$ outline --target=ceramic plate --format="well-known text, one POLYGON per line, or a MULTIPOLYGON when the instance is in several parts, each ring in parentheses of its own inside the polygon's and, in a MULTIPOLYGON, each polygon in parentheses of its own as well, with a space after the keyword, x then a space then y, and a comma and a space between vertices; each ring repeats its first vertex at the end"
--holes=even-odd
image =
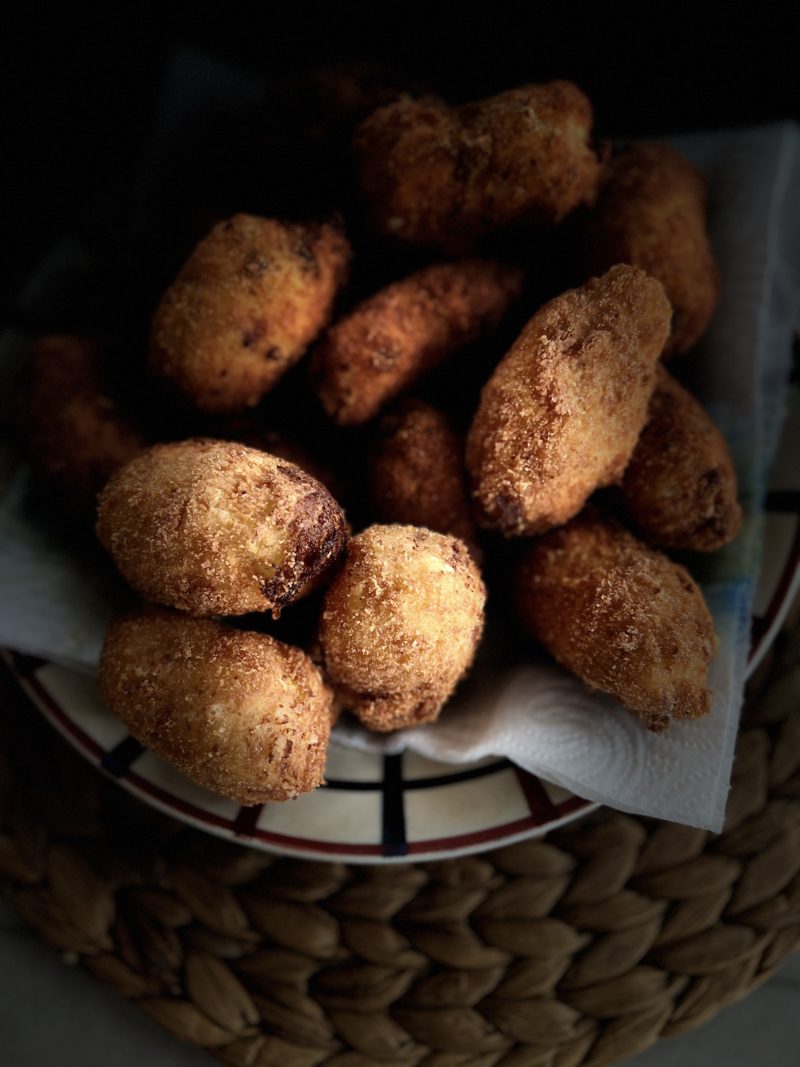
MULTIPOLYGON (((598 806, 524 772, 503 759, 489 759, 463 766, 435 763, 414 753, 386 756, 331 745, 324 787, 291 803, 241 807, 193 784, 130 737, 122 723, 105 709, 91 677, 42 661, 6 652, 7 661, 32 700, 72 745, 134 795, 176 818, 213 833, 257 848, 309 858, 369 863, 432 859, 471 853, 544 834, 598 806)), ((800 434, 800 386, 792 385, 790 411, 768 491, 762 572, 754 604, 753 641, 749 668, 752 673, 771 643, 800 583, 800 472, 795 461, 800 434)))

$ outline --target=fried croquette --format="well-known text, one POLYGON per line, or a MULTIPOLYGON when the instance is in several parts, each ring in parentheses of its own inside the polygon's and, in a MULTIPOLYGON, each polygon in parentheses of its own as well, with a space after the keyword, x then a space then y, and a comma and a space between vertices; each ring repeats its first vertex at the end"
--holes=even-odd
POLYGON ((567 521, 581 509, 591 492, 620 479, 643 426, 655 380, 655 367, 669 331, 670 306, 660 284, 636 267, 618 266, 578 289, 572 289, 544 305, 530 321, 484 387, 477 413, 467 435, 466 458, 478 523, 511 536, 537 534, 567 521))
POLYGON ((486 384, 467 439, 466 459, 478 523, 510 536, 536 534, 563 523, 579 512, 594 489, 612 484, 622 475, 647 416, 647 406, 655 381, 655 368, 669 330, 670 308, 661 284, 633 266, 619 265, 600 277, 547 303, 532 318, 486 384))
POLYGON ((659 368, 656 387, 650 401, 648 419, 624 475, 620 488, 628 512, 648 542, 665 547, 707 552, 719 549, 735 537, 741 525, 742 513, 738 503, 736 475, 725 439, 698 401, 663 368, 659 368))
POLYGON ((412 99, 406 96, 374 112, 357 129, 355 140, 362 189, 370 206, 377 231, 409 243, 432 246, 451 254, 464 254, 483 236, 514 225, 553 225, 594 196, 600 163, 589 141, 593 116, 590 102, 576 86, 565 80, 522 87, 454 109, 434 98, 412 99))
POLYGON ((371 458, 370 469, 371 495, 378 519, 385 523, 397 523, 423 527, 459 538, 468 546, 477 563, 481 558, 477 531, 470 509, 463 458, 463 441, 453 430, 445 414, 428 404, 418 400, 406 400, 380 422, 381 438, 371 458))
POLYGON ((672 330, 664 352, 666 357, 687 352, 704 333, 717 302, 719 287, 719 273, 713 257, 706 228, 705 185, 702 175, 672 147, 660 144, 639 144, 626 149, 612 159, 602 177, 596 207, 589 220, 590 257, 592 270, 598 274, 617 262, 637 265, 662 283, 673 308, 672 330))
POLYGON ((100 371, 97 345, 89 339, 63 335, 40 337, 31 348, 27 385, 17 405, 15 421, 33 465, 74 512, 81 515, 93 515, 97 495, 113 473, 145 448, 144 437, 105 390, 100 371))
POLYGON ((328 416, 341 426, 367 423, 391 399, 449 357, 499 323, 522 288, 523 275, 519 269, 498 263, 474 259, 433 265, 388 286, 366 300, 330 328, 314 353, 312 371, 320 400, 328 416))
POLYGON ((114 621, 109 628, 102 653, 98 678, 99 689, 111 709, 122 719, 134 737, 201 786, 246 805, 287 800, 310 791, 322 783, 332 718, 332 693, 309 657, 301 649, 280 642, 265 634, 241 631, 212 620, 192 618, 166 609, 144 607, 114 621))
POLYGON ((298 359, 327 323, 336 294, 346 278, 350 252, 348 243, 339 230, 327 224, 288 223, 239 213, 219 224, 198 244, 160 302, 152 323, 150 361, 155 372, 171 380, 198 408, 210 412, 230 412, 256 405, 298 359))
POLYGON ((699 589, 685 569, 636 539, 617 522, 588 511, 565 526, 536 539, 524 558, 517 576, 516 598, 523 623, 560 663, 591 686, 614 696, 653 732, 665 731, 672 720, 695 719, 711 709, 706 673, 716 645, 713 622, 699 589))
POLYGON ((119 471, 108 484, 99 499, 97 534, 125 579, 144 599, 202 616, 271 611, 276 617, 282 608, 297 599, 306 584, 334 562, 344 549, 346 538, 343 512, 325 488, 295 464, 233 442, 196 439, 152 447, 119 471))
POLYGON ((320 623, 319 636, 324 669, 347 707, 370 729, 384 731, 433 721, 472 662, 482 630, 485 588, 465 545, 457 539, 417 527, 374 525, 350 540, 346 562, 327 591, 320 623))

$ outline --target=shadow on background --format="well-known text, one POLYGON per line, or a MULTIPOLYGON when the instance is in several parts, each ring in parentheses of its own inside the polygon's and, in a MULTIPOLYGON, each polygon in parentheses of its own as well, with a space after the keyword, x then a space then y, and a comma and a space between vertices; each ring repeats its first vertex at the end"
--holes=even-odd
POLYGON ((132 168, 150 129, 167 61, 180 45, 192 45, 274 76, 295 76, 319 64, 366 59, 387 63, 411 81, 429 85, 456 101, 473 98, 521 83, 565 76, 577 82, 595 103, 598 133, 622 137, 754 123, 800 115, 800 67, 796 53, 800 16, 776 5, 749 6, 738 15, 731 6, 714 18, 700 6, 642 5, 632 14, 622 4, 489 4, 473 12, 467 4, 374 3, 370 4, 314 4, 300 1, 287 4, 142 4, 94 15, 68 4, 55 13, 46 5, 29 5, 15 32, 5 26, 2 44, 3 109, 9 131, 4 154, 8 190, 0 204, 0 267, 5 275, 4 296, 11 304, 20 284, 54 239, 132 168))

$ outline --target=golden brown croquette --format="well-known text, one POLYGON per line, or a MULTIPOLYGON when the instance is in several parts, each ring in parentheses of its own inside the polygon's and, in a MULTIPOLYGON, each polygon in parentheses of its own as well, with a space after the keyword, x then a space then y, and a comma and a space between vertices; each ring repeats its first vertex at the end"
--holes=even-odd
POLYGON ((383 731, 433 721, 472 662, 482 632, 485 591, 480 575, 465 545, 457 539, 412 526, 373 525, 349 541, 347 560, 326 593, 319 632, 324 669, 344 702, 369 729, 383 731))
POLYGON ((362 187, 377 231, 405 242, 435 247, 449 254, 464 254, 480 237, 513 225, 553 225, 594 196, 600 162, 589 141, 593 117, 590 102, 576 86, 565 80, 526 86, 453 109, 436 98, 413 99, 406 96, 375 111, 358 128, 355 139, 362 187))
POLYGON ((589 220, 590 257, 593 271, 599 273, 616 263, 629 263, 639 267, 661 282, 673 309, 671 333, 665 348, 665 356, 682 354, 692 348, 705 331, 717 302, 719 287, 719 273, 713 257, 706 228, 705 183, 700 173, 671 146, 660 144, 637 144, 621 152, 610 161, 602 177, 596 207, 589 220))
POLYGON ((296 599, 305 585, 335 561, 345 547, 346 535, 342 511, 322 484, 292 463, 237 443, 198 439, 153 447, 115 474, 99 498, 97 535, 130 585, 145 599, 199 615, 232 615, 279 610, 296 599))
POLYGON ((111 622, 102 653, 98 681, 103 698, 136 738, 199 785, 246 805, 290 799, 313 789, 322 783, 332 718, 332 694, 307 654, 262 633, 241 631, 212 620, 198 619, 161 608, 142 608, 111 622))
POLYGON ((533 535, 565 522, 578 512, 594 489, 612 484, 622 475, 647 417, 647 407, 655 380, 655 368, 669 330, 670 308, 661 284, 633 266, 619 265, 600 277, 547 303, 532 318, 486 384, 467 439, 466 458, 478 523, 508 535, 533 535))
POLYGON ((327 323, 337 291, 346 279, 350 248, 340 230, 328 224, 288 223, 239 213, 218 225, 198 244, 163 297, 154 316, 151 333, 150 364, 157 373, 171 380, 198 408, 210 412, 230 412, 256 405, 298 359, 327 323))
POLYGON ((433 265, 394 283, 370 297, 330 328, 314 354, 312 370, 319 397, 328 416, 340 425, 362 424, 374 417, 389 400, 497 324, 520 293, 523 275, 517 268, 493 262, 474 259, 433 265))
POLYGON ((481 552, 467 492, 463 453, 463 441, 453 430, 444 412, 420 400, 405 400, 382 419, 381 436, 370 462, 370 484, 372 500, 379 520, 385 523, 397 523, 423 527, 459 538, 468 546, 476 562, 480 563, 481 552))
POLYGON ((611 694, 655 732, 666 730, 672 720, 695 719, 711 709, 706 677, 716 644, 712 618, 697 586, 685 569, 636 539, 617 522, 588 511, 570 523, 535 540, 518 570, 516 594, 521 617, 525 625, 561 664, 595 688, 611 694))
POLYGON ((85 338, 62 335, 40 337, 31 347, 28 380, 17 405, 15 421, 34 467, 59 494, 74 511, 82 515, 94 515, 97 494, 114 472, 146 447, 144 437, 105 390, 99 366, 98 347, 94 341, 85 338))
POLYGON ((741 525, 742 513, 737 498, 737 479, 725 439, 698 401, 660 366, 656 387, 650 401, 648 418, 621 483, 621 492, 628 512, 647 541, 663 547, 707 552, 719 549, 735 537, 741 525))

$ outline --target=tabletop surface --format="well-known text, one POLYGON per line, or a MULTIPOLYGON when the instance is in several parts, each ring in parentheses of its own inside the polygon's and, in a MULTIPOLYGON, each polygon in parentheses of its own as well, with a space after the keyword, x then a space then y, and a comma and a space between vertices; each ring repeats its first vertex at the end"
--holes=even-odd
MULTIPOLYGON (((3 1067, 142 1067, 207 1067, 214 1062, 206 1053, 179 1043, 121 996, 65 962, 41 943, 4 902, 0 902, 0 1033, 3 1067)), ((800 1028, 797 1024, 797 1008, 800 991, 800 953, 795 953, 767 983, 738 1004, 719 1013, 708 1025, 694 1032, 658 1043, 630 1062, 628 1067, 708 1067, 722 1063, 729 1067, 793 1067, 800 1062, 800 1028)))

